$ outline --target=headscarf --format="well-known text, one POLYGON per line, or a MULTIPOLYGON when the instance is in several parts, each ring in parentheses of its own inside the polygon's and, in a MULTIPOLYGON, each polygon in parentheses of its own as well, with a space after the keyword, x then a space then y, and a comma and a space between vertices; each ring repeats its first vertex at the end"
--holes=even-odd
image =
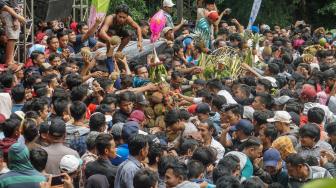
POLYGON ((10 147, 8 155, 8 160, 9 164, 8 167, 11 171, 15 171, 19 173, 24 174, 31 176, 36 175, 42 175, 36 170, 35 170, 30 161, 29 155, 29 151, 27 147, 24 144, 20 143, 15 143, 10 147))
POLYGON ((109 183, 105 175, 97 174, 95 175, 93 175, 89 177, 87 181, 86 188, 104 188, 109 187, 109 183))
POLYGON ((284 160, 291 154, 296 152, 293 146, 291 139, 287 136, 281 136, 275 140, 272 144, 272 148, 273 148, 277 149, 280 153, 281 154, 281 158, 284 160))

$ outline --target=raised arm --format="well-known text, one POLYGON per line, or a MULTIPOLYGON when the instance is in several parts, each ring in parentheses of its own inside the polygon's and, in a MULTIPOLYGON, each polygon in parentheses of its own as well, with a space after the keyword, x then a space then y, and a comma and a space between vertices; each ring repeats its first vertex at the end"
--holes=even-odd
POLYGON ((103 19, 102 17, 98 17, 100 18, 96 18, 96 20, 94 26, 91 27, 88 31, 88 32, 83 35, 82 34, 81 42, 83 42, 89 39, 90 36, 94 35, 94 34, 98 29, 98 28, 101 23, 103 19))
POLYGON ((139 51, 142 51, 143 50, 142 43, 142 36, 141 27, 129 16, 128 15, 127 21, 130 26, 134 28, 137 32, 138 43, 138 47, 139 51))

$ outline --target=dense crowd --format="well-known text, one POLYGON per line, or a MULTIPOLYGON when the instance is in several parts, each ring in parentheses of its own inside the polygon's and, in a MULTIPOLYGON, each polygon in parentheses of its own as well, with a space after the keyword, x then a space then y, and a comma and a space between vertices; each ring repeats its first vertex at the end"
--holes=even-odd
POLYGON ((197 18, 194 23, 183 19, 176 25, 171 14, 176 5, 171 0, 164 0, 160 11, 164 13, 166 23, 157 42, 164 45, 163 49, 146 52, 145 40, 150 41, 150 22, 145 19, 138 23, 132 19, 128 5, 122 4, 115 8, 115 13, 102 18, 97 18, 95 24, 89 27, 86 22, 37 21, 35 31, 35 43, 29 48, 28 57, 24 62, 16 62, 14 56, 15 46, 20 34, 20 23, 26 23, 15 1, 0 0, 1 16, 3 22, 0 32, 0 147, 0 188, 33 188, 37 187, 96 188, 174 188, 231 188, 297 188, 316 179, 336 177, 336 87, 336 63, 335 58, 336 34, 321 27, 315 29, 301 20, 288 27, 262 25, 246 28, 235 19, 231 19, 233 14, 229 8, 220 13, 214 0, 197 1, 197 18), (211 58, 224 56, 217 53, 224 49, 233 53, 237 62, 228 60, 231 65, 235 63, 240 71, 222 69, 228 64, 218 59, 213 62, 216 69, 209 73, 206 62, 211 58), (130 41, 136 41, 137 50, 130 53, 145 53, 146 61, 130 60, 125 53, 130 41))

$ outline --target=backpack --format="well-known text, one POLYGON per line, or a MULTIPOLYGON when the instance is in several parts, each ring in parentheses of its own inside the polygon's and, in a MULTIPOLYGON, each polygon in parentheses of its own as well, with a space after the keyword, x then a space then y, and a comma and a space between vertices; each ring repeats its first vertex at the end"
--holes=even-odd
POLYGON ((86 131, 86 129, 81 127, 79 128, 76 127, 75 130, 67 130, 66 136, 66 140, 65 142, 67 147, 69 147, 74 150, 76 150, 79 154, 81 157, 86 151, 86 140, 87 136, 89 133, 90 132, 88 128, 86 131))

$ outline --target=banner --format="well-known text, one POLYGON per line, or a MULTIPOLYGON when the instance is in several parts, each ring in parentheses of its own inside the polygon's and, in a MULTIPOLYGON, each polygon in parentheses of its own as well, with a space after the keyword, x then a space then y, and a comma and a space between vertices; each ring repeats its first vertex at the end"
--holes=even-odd
POLYGON ((254 0, 254 1, 251 12, 249 20, 248 27, 246 28, 251 29, 251 27, 255 21, 257 17, 262 1, 263 0, 254 0))
POLYGON ((88 23, 89 27, 93 26, 97 17, 104 17, 106 14, 108 10, 110 2, 110 0, 92 0, 92 1, 90 9, 90 15, 88 21, 88 23))

